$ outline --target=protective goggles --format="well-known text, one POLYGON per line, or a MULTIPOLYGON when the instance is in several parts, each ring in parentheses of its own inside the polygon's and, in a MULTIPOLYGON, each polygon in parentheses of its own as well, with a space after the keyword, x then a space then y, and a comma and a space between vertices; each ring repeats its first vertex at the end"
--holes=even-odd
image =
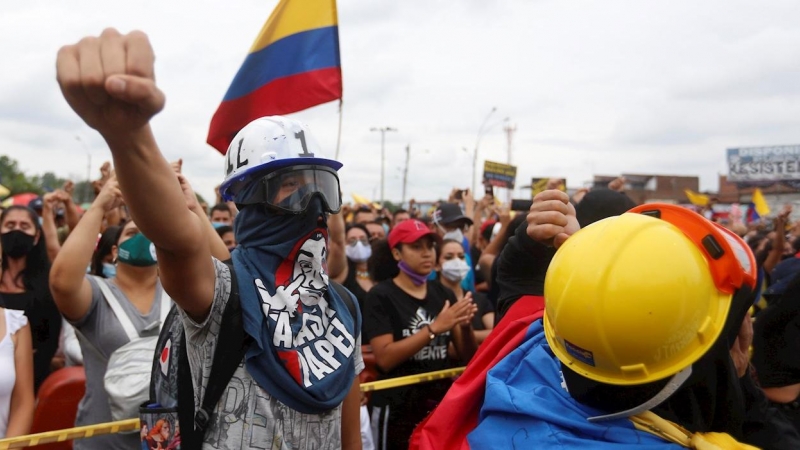
POLYGON ((679 228, 701 251, 708 261, 711 274, 717 289, 727 294, 733 294, 744 285, 748 285, 752 289, 756 288, 757 272, 754 256, 745 242, 736 234, 688 209, 679 206, 666 204, 644 204, 631 209, 630 213, 638 213, 664 220, 679 228))
POLYGON ((336 171, 326 166, 310 165, 302 165, 298 166, 292 166, 272 172, 255 181, 258 184, 251 195, 237 202, 242 205, 261 204, 278 211, 291 214, 299 214, 305 211, 312 199, 317 195, 321 198, 325 211, 332 214, 339 213, 341 206, 340 184, 336 171))

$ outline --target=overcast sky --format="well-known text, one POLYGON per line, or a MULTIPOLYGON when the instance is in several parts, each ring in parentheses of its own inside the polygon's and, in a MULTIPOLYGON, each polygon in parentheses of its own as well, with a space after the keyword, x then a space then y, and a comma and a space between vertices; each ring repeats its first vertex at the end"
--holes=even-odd
MULTIPOLYGON (((800 9, 795 1, 748 2, 727 0, 689 1, 454 0, 404 1, 352 0, 339 3, 340 42, 344 84, 344 110, 340 157, 344 164, 341 175, 346 201, 351 191, 377 200, 380 190, 380 136, 369 127, 390 126, 399 130, 386 136, 386 199, 400 200, 406 144, 411 146, 408 195, 425 201, 445 197, 451 186, 468 187, 472 176, 472 156, 479 128, 494 106, 478 151, 480 178, 483 159, 505 162, 508 155, 502 119, 515 126, 512 163, 518 166, 518 186, 533 177, 566 176, 568 187, 581 187, 596 174, 642 173, 699 175, 702 190, 717 190, 717 174, 726 173, 725 148, 800 143, 800 9)), ((157 56, 156 79, 168 97, 165 110, 153 120, 156 136, 167 159, 184 158, 184 169, 197 191, 208 198, 222 179, 224 158, 205 142, 209 121, 249 48, 277 1, 231 0, 224 2, 193 0, 118 2, 87 0, 79 2, 2 2, 0 9, 0 153, 12 156, 30 174, 49 172, 85 180, 89 154, 93 179, 102 160, 111 159, 102 139, 75 116, 61 96, 55 80, 54 60, 59 47, 111 25, 124 32, 139 28, 149 34, 157 56)), ((338 119, 336 102, 292 115, 308 123, 315 137, 334 156, 338 119)))

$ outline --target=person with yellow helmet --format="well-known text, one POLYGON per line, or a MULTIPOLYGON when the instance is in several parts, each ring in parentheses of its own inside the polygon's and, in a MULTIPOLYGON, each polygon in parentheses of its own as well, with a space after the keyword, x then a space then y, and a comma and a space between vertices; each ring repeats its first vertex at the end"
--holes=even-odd
POLYGON ((528 218, 527 235, 537 243, 557 248, 544 283, 544 315, 541 298, 530 292, 515 302, 484 344, 491 354, 479 351, 458 381, 439 407, 415 432, 412 449, 446 448, 754 448, 800 448, 800 436, 778 410, 770 407, 748 373, 748 350, 753 330, 746 312, 752 301, 756 270, 752 254, 739 238, 694 213, 672 205, 645 205, 581 228, 567 196, 557 190, 538 194, 528 218), (457 409, 468 416, 473 408, 480 408, 480 414, 449 429, 436 414, 457 409))

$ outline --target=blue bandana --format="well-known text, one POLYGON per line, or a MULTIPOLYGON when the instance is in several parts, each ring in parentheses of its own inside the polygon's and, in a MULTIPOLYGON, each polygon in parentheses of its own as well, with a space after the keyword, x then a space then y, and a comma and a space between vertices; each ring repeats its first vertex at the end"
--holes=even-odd
POLYGON ((346 304, 334 289, 329 289, 327 270, 327 228, 320 199, 315 197, 308 206, 306 213, 297 215, 279 215, 268 212, 260 205, 246 206, 235 218, 235 228, 238 245, 232 256, 239 287, 243 314, 244 329, 255 341, 245 355, 247 371, 263 389, 287 406, 305 414, 320 414, 338 406, 349 391, 355 376, 353 360, 357 331, 346 304))

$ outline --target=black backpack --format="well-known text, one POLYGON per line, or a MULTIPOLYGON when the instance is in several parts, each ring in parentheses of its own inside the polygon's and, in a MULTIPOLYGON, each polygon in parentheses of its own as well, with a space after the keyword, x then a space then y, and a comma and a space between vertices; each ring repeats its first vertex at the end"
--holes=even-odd
MULTIPOLYGON (((150 386, 150 406, 157 403, 160 397, 169 399, 173 404, 171 408, 161 408, 165 411, 176 411, 180 426, 182 449, 200 449, 213 411, 220 399, 234 373, 241 363, 253 339, 244 332, 238 282, 231 259, 225 262, 231 273, 231 293, 222 316, 211 370, 201 407, 197 412, 194 407, 194 388, 185 343, 185 335, 182 322, 175 304, 173 306, 163 325, 156 348, 150 386), (168 343, 170 347, 169 355, 170 361, 178 364, 169 364, 170 369, 165 376, 162 371, 162 355, 168 343)), ((340 284, 330 280, 330 284, 345 302, 356 326, 356 331, 360 330, 356 301, 352 294, 340 284)))

